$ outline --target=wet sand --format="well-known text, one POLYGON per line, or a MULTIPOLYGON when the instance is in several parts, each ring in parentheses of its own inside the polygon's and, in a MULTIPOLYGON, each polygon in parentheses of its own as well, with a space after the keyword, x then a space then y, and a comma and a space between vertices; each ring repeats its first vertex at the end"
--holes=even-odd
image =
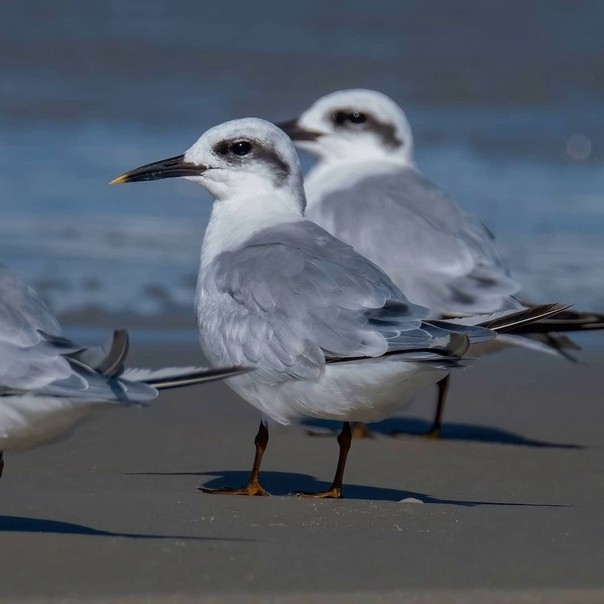
MULTIPOLYGON (((288 495, 291 491, 321 489, 330 482, 338 453, 335 438, 308 438, 303 425, 273 428, 264 464, 263 484, 274 495, 267 499, 204 495, 198 487, 243 483, 251 463, 257 414, 223 385, 167 393, 149 410, 119 410, 83 427, 67 441, 24 454, 8 454, 0 491, 0 601, 125 602, 195 603, 202 594, 206 601, 341 602, 604 602, 604 435, 604 408, 601 391, 604 348, 589 347, 581 357, 590 367, 518 352, 507 352, 458 373, 453 383, 442 443, 388 435, 393 428, 425 430, 432 405, 423 397, 399 418, 380 426, 376 438, 352 443, 343 501, 310 501, 288 495), (410 497, 424 503, 404 503, 410 497)), ((138 363, 189 362, 193 348, 144 344, 133 351, 138 363)))

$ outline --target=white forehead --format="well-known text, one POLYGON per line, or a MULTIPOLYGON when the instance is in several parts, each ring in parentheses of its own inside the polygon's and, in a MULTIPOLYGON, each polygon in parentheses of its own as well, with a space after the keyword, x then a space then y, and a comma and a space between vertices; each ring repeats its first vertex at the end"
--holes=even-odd
POLYGON ((212 152, 214 146, 223 141, 248 140, 258 143, 260 146, 275 150, 284 161, 291 165, 298 164, 298 157, 292 142, 282 130, 268 121, 258 118, 243 118, 223 123, 208 130, 199 138, 197 142, 186 151, 185 156, 186 160, 194 162, 198 161, 202 163, 212 152))
POLYGON ((318 99, 304 114, 313 114, 317 116, 329 115, 335 111, 341 109, 357 110, 371 113, 382 120, 407 126, 407 120, 403 111, 391 98, 380 92, 364 89, 350 89, 333 92, 318 99))

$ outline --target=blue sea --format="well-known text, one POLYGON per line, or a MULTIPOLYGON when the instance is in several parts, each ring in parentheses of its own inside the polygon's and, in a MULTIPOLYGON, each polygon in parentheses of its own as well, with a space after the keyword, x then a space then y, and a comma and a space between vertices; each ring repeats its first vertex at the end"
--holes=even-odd
POLYGON ((168 181, 110 188, 107 182, 128 168, 183 152, 205 129, 227 119, 252 115, 274 120, 294 117, 318 96, 340 88, 365 87, 385 91, 403 106, 414 130, 417 162, 424 172, 466 208, 479 214, 497 235, 503 255, 530 300, 572 302, 579 308, 604 311, 604 41, 599 24, 604 23, 604 3, 554 0, 527 2, 374 1, 285 3, 269 0, 218 3, 148 0, 89 2, 25 0, 2 7, 0 38, 0 259, 40 290, 67 323, 80 326, 131 325, 147 328, 176 329, 192 325, 192 304, 200 246, 210 209, 209 197, 192 183, 168 181))

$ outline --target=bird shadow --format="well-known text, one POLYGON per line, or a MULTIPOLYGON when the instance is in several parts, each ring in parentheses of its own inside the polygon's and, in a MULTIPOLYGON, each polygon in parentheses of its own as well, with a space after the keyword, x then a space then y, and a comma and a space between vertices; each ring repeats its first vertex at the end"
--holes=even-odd
MULTIPOLYGON (((509 431, 487 426, 472 424, 448 423, 443 425, 442 430, 441 440, 463 441, 525 446, 539 448, 547 448, 581 450, 587 448, 583 445, 543 441, 526 437, 509 431)), ((392 418, 377 423, 369 424, 369 430, 373 433, 380 435, 394 437, 423 437, 429 430, 432 423, 416 418, 392 418)), ((319 429, 325 430, 325 436, 341 431, 341 422, 315 419, 304 419, 301 424, 313 430, 319 429)))
POLYGON ((247 539, 216 538, 189 536, 132 533, 108 531, 96 529, 83 525, 60 521, 38 518, 4 515, 0 515, 0 533, 10 532, 25 533, 80 535, 106 537, 119 537, 131 539, 162 540, 175 540, 204 541, 208 540, 217 541, 246 541, 247 539))
MULTIPOLYGON (((511 502, 462 500, 438 498, 422 493, 389 488, 345 483, 343 489, 344 498, 350 500, 395 501, 400 503, 402 499, 414 498, 428 504, 444 504, 467 507, 482 506, 546 507, 569 507, 564 505, 554 504, 522 503, 511 502)), ((309 492, 324 491, 330 488, 331 484, 317 479, 312 475, 288 472, 270 471, 261 471, 260 483, 271 495, 278 496, 294 495, 300 492, 309 492)), ((203 483, 199 490, 210 489, 220 489, 226 487, 241 487, 246 484, 250 473, 246 471, 218 470, 209 470, 200 472, 163 472, 131 473, 131 475, 186 476, 214 477, 203 483)))

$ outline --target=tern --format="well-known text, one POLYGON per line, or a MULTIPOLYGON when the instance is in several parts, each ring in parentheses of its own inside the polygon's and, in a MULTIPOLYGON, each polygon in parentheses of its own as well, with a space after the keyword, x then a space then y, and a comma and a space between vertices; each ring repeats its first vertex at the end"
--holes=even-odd
POLYGON ((202 350, 212 364, 252 367, 254 371, 225 380, 232 389, 262 413, 255 441, 256 452, 251 477, 242 489, 218 489, 210 492, 246 495, 268 495, 259 480, 260 464, 268 442, 268 418, 283 425, 303 416, 343 421, 337 467, 330 489, 306 497, 341 498, 345 464, 351 441, 351 421, 373 421, 387 417, 399 410, 402 402, 420 389, 440 382, 450 369, 459 365, 470 343, 489 341, 500 331, 557 313, 562 307, 556 305, 501 313, 497 316, 467 319, 460 323, 426 320, 430 310, 412 303, 380 268, 304 216, 306 203, 299 160, 291 140, 275 125, 260 119, 248 118, 227 122, 208 130, 186 153, 137 168, 114 179, 113 184, 183 177, 202 185, 215 199, 203 242, 196 296, 196 309, 202 350))
POLYGON ((145 404, 157 397, 160 390, 203 383, 239 374, 245 370, 240 367, 214 369, 191 367, 157 369, 124 369, 129 342, 127 330, 116 330, 107 345, 99 347, 86 347, 63 336, 59 322, 35 291, 23 282, 4 266, 0 266, 0 477, 4 468, 3 451, 26 450, 54 441, 69 434, 79 423, 96 415, 100 410, 114 407, 145 404))
MULTIPOLYGON (((521 308, 527 306, 516 297, 522 287, 511 275, 498 252, 493 235, 478 217, 467 212, 427 179, 415 166, 413 135, 404 111, 390 98, 376 91, 356 89, 338 91, 320 98, 297 118, 278 125, 293 139, 295 145, 319 158, 304 180, 308 203, 306 216, 380 266, 412 302, 431 308, 431 317, 451 317, 521 308)), ((596 313, 569 312, 527 328, 523 336, 509 335, 480 348, 480 354, 510 346, 520 346, 573 359, 565 349, 578 349, 569 339, 555 332, 604 329, 604 316, 596 313)), ((432 426, 427 436, 438 438, 441 434, 441 425, 449 383, 448 375, 438 385, 438 400, 432 426)), ((365 434, 362 425, 357 433, 365 434)))

